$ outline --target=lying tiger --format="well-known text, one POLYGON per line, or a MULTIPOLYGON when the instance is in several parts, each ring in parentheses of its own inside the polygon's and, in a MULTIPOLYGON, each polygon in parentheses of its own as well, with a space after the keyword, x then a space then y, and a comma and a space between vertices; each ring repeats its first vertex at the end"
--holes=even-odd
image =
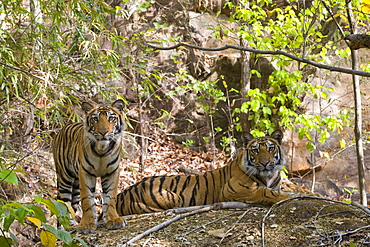
POLYGON ((127 215, 163 211, 171 208, 213 204, 217 202, 227 202, 232 201, 270 205, 280 201, 291 197, 291 195, 283 193, 279 191, 280 183, 281 179, 280 172, 284 163, 284 155, 281 145, 283 134, 281 130, 276 130, 269 136, 254 138, 249 134, 246 135, 246 145, 239 153, 233 161, 221 168, 198 175, 182 175, 160 176, 147 177, 118 194, 117 199, 117 211, 119 215, 127 215))

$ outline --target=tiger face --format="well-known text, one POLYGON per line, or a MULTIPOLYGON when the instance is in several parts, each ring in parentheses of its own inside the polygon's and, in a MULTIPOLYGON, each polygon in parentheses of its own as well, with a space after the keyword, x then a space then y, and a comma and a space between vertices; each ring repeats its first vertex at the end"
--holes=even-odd
POLYGON ((118 134, 125 128, 123 119, 122 119, 120 111, 124 108, 123 101, 117 101, 110 105, 106 105, 95 107, 89 103, 85 102, 82 104, 82 108, 86 113, 87 117, 85 123, 87 127, 88 133, 98 141, 107 141, 111 140, 114 136, 118 134))
POLYGON ((245 167, 248 173, 252 175, 272 176, 278 171, 282 170, 283 160, 281 147, 281 143, 283 136, 282 130, 275 130, 270 136, 254 138, 250 134, 246 136, 247 142, 246 151, 246 156, 245 167))
POLYGON ((114 145, 116 140, 121 133, 125 128, 125 124, 121 112, 124 106, 124 102, 121 100, 117 100, 110 105, 106 105, 94 106, 89 103, 85 102, 82 105, 82 109, 86 112, 85 129, 86 129, 85 134, 90 141, 90 143, 95 143, 96 147, 93 148, 99 153, 104 153, 104 150, 108 150, 110 146, 114 145))

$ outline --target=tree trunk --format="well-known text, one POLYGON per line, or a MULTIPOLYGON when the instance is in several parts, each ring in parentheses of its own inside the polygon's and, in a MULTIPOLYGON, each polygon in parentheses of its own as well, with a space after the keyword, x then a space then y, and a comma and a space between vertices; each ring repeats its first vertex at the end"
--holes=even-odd
MULTIPOLYGON (((356 151, 357 157, 358 167, 359 187, 360 199, 362 205, 367 206, 367 200, 365 180, 365 173, 364 156, 362 138, 362 115, 361 96, 359 78, 358 76, 353 74, 352 76, 353 80, 353 84, 355 105, 355 126, 354 133, 355 131, 356 151)), ((346 0, 347 8, 348 19, 350 24, 350 27, 352 34, 356 35, 356 29, 352 11, 352 6, 350 0, 346 0)), ((358 68, 358 59, 357 50, 351 48, 352 69, 357 70, 358 68)))
MULTIPOLYGON (((249 64, 250 57, 250 53, 243 51, 241 51, 241 92, 240 90, 241 98, 241 105, 249 100, 246 96, 250 88, 250 62, 249 64)), ((241 113, 240 118, 240 120, 242 128, 243 133, 245 133, 250 131, 250 124, 248 118, 248 113, 241 113)), ((245 40, 241 40, 241 47, 245 47, 247 42, 245 40)))

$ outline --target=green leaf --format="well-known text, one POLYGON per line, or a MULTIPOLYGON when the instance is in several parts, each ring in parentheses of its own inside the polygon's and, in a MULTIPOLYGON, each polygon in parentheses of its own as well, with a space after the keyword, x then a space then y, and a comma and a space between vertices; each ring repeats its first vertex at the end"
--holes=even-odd
POLYGON ((16 175, 13 170, 5 169, 7 170, 0 171, 0 180, 17 185, 18 185, 18 180, 16 175))
POLYGON ((54 203, 53 204, 53 200, 49 199, 42 199, 41 202, 43 204, 51 211, 51 215, 55 215, 58 216, 58 210, 54 203))
POLYGON ((261 106, 260 101, 256 100, 252 100, 250 103, 251 109, 252 111, 257 112, 259 110, 260 106, 261 106))
POLYGON ((13 243, 11 238, 7 238, 3 236, 0 236, 0 246, 4 246, 4 247, 8 246, 12 246, 13 244, 13 243))
POLYGON ((56 234, 57 238, 68 244, 71 244, 73 240, 73 239, 70 233, 67 232, 61 229, 58 229, 56 234))
POLYGON ((39 219, 40 221, 45 223, 46 222, 46 218, 44 213, 41 208, 35 205, 30 205, 30 209, 33 213, 35 217, 39 219))
POLYGON ((83 239, 79 238, 78 236, 74 236, 75 239, 81 243, 84 247, 88 247, 88 246, 83 239))
POLYGON ((320 136, 319 141, 323 143, 323 141, 324 143, 326 139, 330 138, 330 133, 326 130, 322 130, 320 134, 320 136))
POLYGON ((70 228, 70 214, 69 210, 65 204, 61 202, 52 200, 54 201, 53 202, 56 207, 58 211, 58 215, 57 213, 59 223, 66 229, 69 230, 70 228))
POLYGON ((45 229, 46 230, 54 234, 55 235, 57 235, 57 229, 56 228, 52 226, 47 224, 43 224, 43 226, 45 229))
POLYGON ((8 215, 10 216, 5 217, 3 224, 3 227, 5 231, 9 231, 10 225, 14 222, 15 218, 13 215, 8 215))
POLYGON ((316 148, 317 147, 313 144, 315 143, 310 142, 308 143, 307 143, 306 147, 309 152, 312 153, 316 148))
POLYGON ((271 115, 272 113, 271 109, 268 107, 263 107, 263 113, 266 115, 271 115))
POLYGON ((58 213, 57 216, 65 216, 69 213, 68 209, 64 204, 64 203, 57 201, 54 200, 52 201, 57 209, 58 213))
POLYGON ((28 214, 29 212, 30 211, 23 208, 18 208, 16 211, 17 220, 18 220, 20 224, 24 224, 24 219, 28 214))
POLYGON ((262 77, 260 72, 256 70, 252 69, 250 72, 251 75, 255 74, 258 78, 261 78, 262 77))
POLYGON ((36 203, 41 203, 42 199, 42 194, 41 193, 37 195, 34 195, 33 197, 36 203))

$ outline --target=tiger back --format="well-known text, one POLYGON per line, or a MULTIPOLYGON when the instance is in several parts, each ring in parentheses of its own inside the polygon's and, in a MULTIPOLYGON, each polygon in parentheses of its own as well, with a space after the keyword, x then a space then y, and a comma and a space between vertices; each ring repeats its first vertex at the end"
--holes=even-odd
POLYGON ((69 124, 62 128, 53 141, 53 153, 57 176, 58 199, 59 199, 71 204, 76 211, 81 197, 82 213, 82 218, 79 224, 75 227, 79 232, 86 233, 96 230, 96 213, 94 197, 95 194, 96 178, 101 176, 101 181, 103 193, 103 205, 104 221, 108 229, 118 229, 125 225, 124 220, 117 214, 116 205, 116 197, 118 190, 119 167, 121 159, 120 155, 122 146, 122 138, 125 127, 124 116, 121 114, 125 103, 121 100, 117 100, 110 105, 106 104, 95 106, 86 102, 82 103, 82 108, 86 114, 86 119, 82 122, 69 124))
POLYGON ((291 197, 291 195, 283 193, 279 191, 281 178, 280 173, 285 162, 284 155, 281 145, 283 134, 281 130, 275 130, 271 136, 257 138, 253 138, 250 134, 246 136, 246 146, 240 150, 234 159, 222 168, 200 174, 192 175, 182 175, 158 176, 148 177, 126 189, 117 196, 117 210, 120 215, 125 215, 156 212, 166 210, 171 208, 204 205, 220 202, 226 202, 233 201, 260 204, 271 205, 277 202, 291 197))

